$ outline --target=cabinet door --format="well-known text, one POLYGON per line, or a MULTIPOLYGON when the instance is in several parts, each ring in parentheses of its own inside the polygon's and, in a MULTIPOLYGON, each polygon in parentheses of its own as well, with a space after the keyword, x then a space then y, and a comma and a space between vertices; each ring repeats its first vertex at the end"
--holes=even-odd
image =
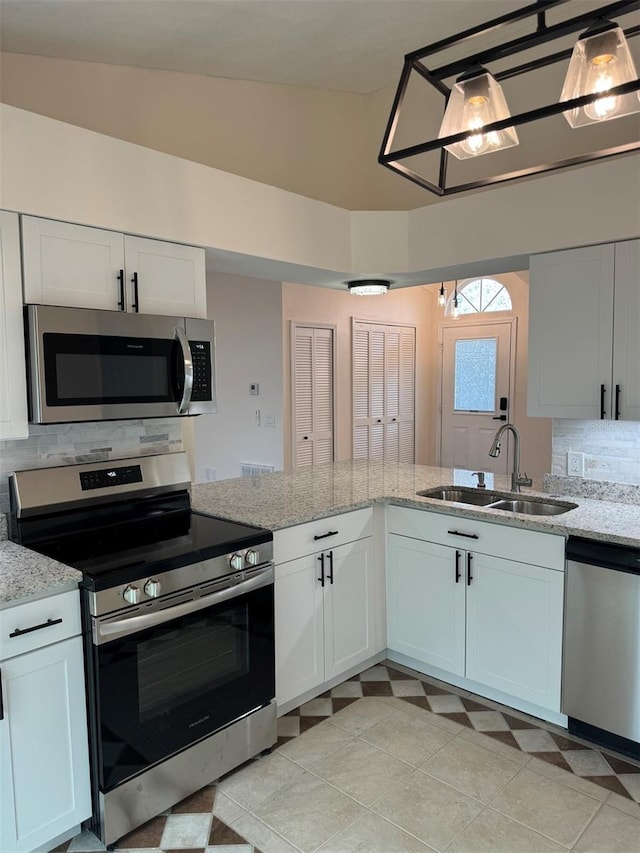
POLYGON ((618 243, 615 247, 615 296, 614 319, 614 365, 613 370, 614 408, 616 401, 616 389, 618 386, 619 419, 640 421, 640 336, 638 332, 640 325, 640 239, 618 243))
POLYGON ((466 677, 553 711, 560 711, 564 572, 473 553, 471 568, 472 579, 467 591, 466 677))
POLYGON ((205 252, 201 248, 125 235, 125 251, 128 286, 127 310, 148 314, 182 317, 195 317, 206 318, 206 297, 205 252))
POLYGON ((320 568, 317 554, 313 554, 276 566, 275 591, 276 699, 280 705, 310 690, 324 681, 323 588, 319 580, 320 568))
POLYGON ((22 221, 24 279, 24 302, 31 303, 114 310, 119 309, 120 289, 119 275, 124 271, 124 241, 121 233, 39 218, 23 216, 22 221))
POLYGON ((28 437, 24 339, 22 313, 22 290, 18 214, 0 211, 0 440, 11 439, 20 439, 28 437))
POLYGON ((612 401, 611 377, 612 373, 614 246, 610 244, 533 256, 530 265, 529 344, 527 415, 583 419, 600 419, 600 385, 605 387, 605 418, 611 417, 612 401))
POLYGON ((465 554, 463 550, 390 534, 388 538, 387 565, 387 597, 388 645, 391 649, 449 672, 464 676, 465 648, 465 588, 464 565, 465 554))
POLYGON ((370 658, 376 651, 375 644, 376 583, 373 540, 371 537, 340 546, 325 553, 325 600, 324 619, 325 641, 325 681, 370 658))
POLYGON ((27 853, 77 826, 91 814, 91 807, 82 647, 82 639, 77 637, 10 659, 2 664, 2 674, 5 718, 0 725, 6 729, 0 736, 2 773, 2 825, 0 836, 3 850, 27 853), (5 785, 8 781, 14 794, 7 799, 12 810, 8 815, 5 810, 5 785), (5 836, 12 828, 16 832, 12 843, 5 842, 5 836))

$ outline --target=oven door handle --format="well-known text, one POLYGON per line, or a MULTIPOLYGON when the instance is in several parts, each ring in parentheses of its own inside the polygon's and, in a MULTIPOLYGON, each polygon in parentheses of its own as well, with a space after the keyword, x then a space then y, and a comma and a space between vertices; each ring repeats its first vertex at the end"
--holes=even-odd
POLYGON ((193 388, 193 361, 188 339, 185 330, 180 327, 175 327, 175 337, 179 342, 183 356, 184 374, 183 394, 177 410, 178 414, 188 414, 193 388))
POLYGON ((94 644, 99 645, 149 628, 158 626, 222 602, 236 598, 251 591, 273 584, 273 569, 271 565, 247 580, 235 585, 183 603, 168 607, 162 610, 140 615, 134 615, 116 618, 111 621, 102 621, 96 620, 94 628, 94 644))

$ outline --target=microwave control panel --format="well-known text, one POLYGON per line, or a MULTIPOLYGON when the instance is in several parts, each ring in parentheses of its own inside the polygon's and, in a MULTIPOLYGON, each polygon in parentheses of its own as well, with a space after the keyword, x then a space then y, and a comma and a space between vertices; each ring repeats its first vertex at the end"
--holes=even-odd
POLYGON ((212 399, 211 355, 211 345, 209 341, 189 341, 192 358, 193 370, 193 389, 191 398, 192 402, 208 401, 212 399))

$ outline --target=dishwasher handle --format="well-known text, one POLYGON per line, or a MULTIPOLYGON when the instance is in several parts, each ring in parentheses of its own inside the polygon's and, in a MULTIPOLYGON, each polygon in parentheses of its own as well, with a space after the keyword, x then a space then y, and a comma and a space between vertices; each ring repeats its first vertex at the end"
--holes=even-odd
POLYGON ((606 568, 611 570, 640 575, 640 548, 576 537, 568 537, 565 554, 567 561, 571 561, 606 568))

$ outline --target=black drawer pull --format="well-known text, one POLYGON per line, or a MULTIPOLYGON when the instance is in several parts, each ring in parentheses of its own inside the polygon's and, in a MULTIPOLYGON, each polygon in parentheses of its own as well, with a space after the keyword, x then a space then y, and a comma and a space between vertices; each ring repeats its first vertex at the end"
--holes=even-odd
POLYGON ((473 578, 471 572, 471 568, 472 554, 467 552, 467 585, 470 586, 473 578))
POLYGON ((327 576, 329 581, 332 586, 334 582, 333 577, 333 551, 329 551, 327 556, 329 561, 329 571, 327 576))
POLYGON ((328 533, 320 535, 314 535, 314 540, 316 541, 320 540, 336 535, 338 535, 339 531, 329 531, 328 533))
POLYGON ((474 539, 479 539, 479 534, 471 534, 462 532, 455 530, 447 530, 448 534, 455 535, 467 538, 474 539))
POLYGON ((25 629, 20 629, 18 628, 9 634, 10 639, 27 634, 62 623, 63 621, 62 617, 57 619, 49 619, 45 622, 25 629))
POLYGON ((317 558, 321 565, 321 576, 317 580, 321 582, 321 586, 324 587, 325 583, 325 577, 324 560, 325 558, 323 553, 317 558))
POLYGON ((456 549, 455 558, 455 582, 458 583, 461 577, 460 568, 460 564, 461 552, 456 549))

